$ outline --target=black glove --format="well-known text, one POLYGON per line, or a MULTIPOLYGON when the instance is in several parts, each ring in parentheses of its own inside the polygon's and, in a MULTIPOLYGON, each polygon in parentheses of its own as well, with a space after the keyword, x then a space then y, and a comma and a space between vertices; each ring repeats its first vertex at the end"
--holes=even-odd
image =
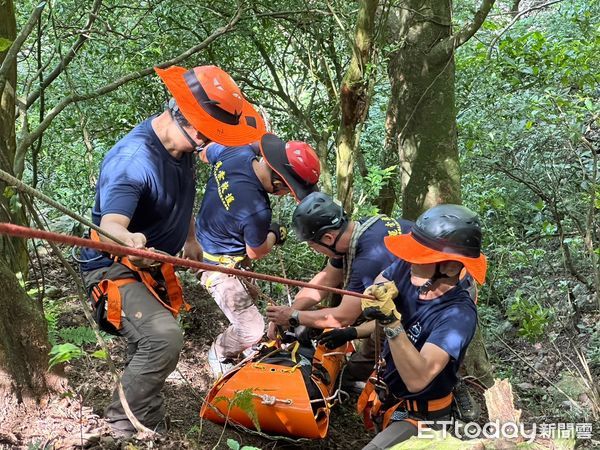
POLYGON ((334 349, 341 346, 350 341, 357 338, 357 331, 355 327, 349 327, 343 328, 335 329, 325 332, 318 336, 318 340, 319 344, 323 344, 328 349, 334 349))
POLYGON ((278 223, 273 221, 270 226, 269 228, 269 232, 271 232, 275 235, 276 239, 275 245, 281 245, 286 241, 287 235, 287 229, 285 226, 281 225, 278 223))

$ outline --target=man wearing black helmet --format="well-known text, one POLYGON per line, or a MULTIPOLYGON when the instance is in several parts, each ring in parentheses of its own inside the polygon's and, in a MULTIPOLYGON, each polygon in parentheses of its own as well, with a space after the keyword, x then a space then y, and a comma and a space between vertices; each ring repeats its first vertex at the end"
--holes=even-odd
MULTIPOLYGON (((334 287, 342 286, 349 291, 360 293, 373 283, 374 278, 395 260, 394 255, 386 249, 383 243, 384 237, 395 236, 408 232, 412 223, 404 220, 395 220, 384 215, 380 215, 356 221, 351 221, 341 206, 334 202, 330 196, 317 192, 309 195, 298 205, 293 215, 292 226, 298 239, 306 241, 312 249, 329 257, 328 265, 312 279, 310 283, 334 287)), ((318 309, 312 309, 325 298, 326 292, 305 287, 296 296, 292 307, 280 306, 267 306, 267 317, 274 324, 282 326, 295 325, 303 325, 315 328, 341 328, 354 324, 361 314, 360 298, 345 295, 338 306, 318 309)), ((364 339, 360 350, 353 355, 345 371, 345 381, 366 381, 373 368, 375 348, 373 339, 364 339)), ((340 338, 349 340, 355 338, 354 328, 345 328, 339 331, 344 335, 340 338)), ((273 328, 271 324, 269 335, 273 337, 273 328)))
MULTIPOLYGON (((383 354, 386 363, 380 370, 378 382, 384 381, 385 388, 369 383, 358 403, 367 423, 377 422, 384 429, 362 450, 375 450, 387 448, 418 434, 419 421, 449 420, 452 406, 452 390, 457 381, 459 367, 476 329, 477 311, 469 293, 460 282, 460 273, 464 267, 480 285, 484 282, 487 267, 486 258, 480 251, 482 235, 478 217, 467 208, 456 205, 439 205, 420 215, 409 234, 385 238, 385 246, 399 259, 382 273, 365 293, 375 296, 376 300, 362 299, 361 305, 364 315, 377 321, 383 328, 386 339, 383 354)), ((370 332, 366 327, 359 335, 370 332)))

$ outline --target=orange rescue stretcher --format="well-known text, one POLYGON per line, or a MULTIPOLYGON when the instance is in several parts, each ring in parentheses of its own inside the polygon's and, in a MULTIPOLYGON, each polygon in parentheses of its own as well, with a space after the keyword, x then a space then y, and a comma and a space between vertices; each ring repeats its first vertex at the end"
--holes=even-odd
POLYGON ((250 390, 260 430, 270 434, 304 438, 320 439, 327 435, 331 407, 336 403, 338 377, 346 361, 347 354, 353 350, 351 344, 330 350, 321 345, 309 349, 296 342, 285 348, 279 348, 275 340, 261 345, 256 354, 248 358, 218 380, 211 389, 201 409, 200 417, 222 425, 227 420, 247 428, 256 430, 255 425, 247 412, 236 406, 234 400, 237 393, 250 390))

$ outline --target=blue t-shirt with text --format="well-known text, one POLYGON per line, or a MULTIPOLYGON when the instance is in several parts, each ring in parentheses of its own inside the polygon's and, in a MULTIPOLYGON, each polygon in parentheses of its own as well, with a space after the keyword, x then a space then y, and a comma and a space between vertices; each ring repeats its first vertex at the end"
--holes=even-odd
POLYGON ((208 162, 211 166, 211 171, 200 209, 196 217, 196 235, 205 252, 215 255, 242 255, 246 253, 246 244, 252 247, 258 247, 263 244, 267 237, 272 215, 268 194, 254 172, 252 163, 257 158, 253 146, 227 147, 217 144, 211 144, 205 149, 208 162))
MULTIPOLYGON (((121 214, 131 219, 127 230, 133 233, 143 233, 148 241, 146 245, 173 255, 180 251, 185 241, 192 216, 195 193, 195 157, 193 153, 185 153, 178 159, 172 156, 165 148, 152 128, 152 117, 138 125, 118 142, 106 155, 101 165, 100 173, 96 188, 95 203, 92 212, 92 221, 98 226, 103 215, 110 214, 121 214)), ((113 262, 109 258, 105 257, 82 264, 81 269, 85 271, 107 266, 113 262)), ((100 255, 95 249, 81 249, 81 259, 93 259, 100 255)))
MULTIPOLYGON (((381 272, 395 261, 396 257, 386 249, 384 242, 384 237, 408 233, 411 228, 413 223, 404 219, 395 220, 384 215, 378 219, 366 230, 362 234, 359 238, 356 247, 354 259, 350 271, 350 277, 347 285, 343 289, 361 293, 367 288, 372 285, 374 280, 381 272)), ((343 258, 330 258, 330 264, 337 269, 342 269, 344 262, 343 258)), ((368 219, 364 218, 357 222, 363 223, 368 219)))
POLYGON ((411 343, 420 351, 426 342, 434 344, 450 355, 450 361, 425 389, 417 393, 410 393, 399 375, 392 357, 387 340, 382 354, 387 362, 384 371, 384 379, 393 394, 399 398, 429 400, 440 398, 449 394, 456 384, 459 367, 475 331, 477 323, 477 314, 476 307, 465 287, 471 281, 465 280, 441 296, 432 300, 420 300, 418 290, 410 281, 410 264, 402 260, 398 260, 383 272, 383 276, 396 284, 399 294, 394 301, 398 310, 402 316, 401 322, 411 343))

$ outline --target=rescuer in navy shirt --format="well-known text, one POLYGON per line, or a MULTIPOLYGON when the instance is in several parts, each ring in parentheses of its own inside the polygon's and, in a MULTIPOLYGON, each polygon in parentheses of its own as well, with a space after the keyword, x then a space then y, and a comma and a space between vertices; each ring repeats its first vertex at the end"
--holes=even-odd
MULTIPOLYGON (((242 145, 258 140, 265 132, 263 120, 243 97, 238 87, 228 74, 214 66, 202 66, 189 70, 175 66, 156 70, 173 98, 164 112, 143 122, 124 137, 108 152, 101 166, 92 218, 101 229, 133 248, 152 248, 174 255, 183 248, 185 258, 202 260, 202 248, 194 237, 193 206, 195 191, 195 153, 211 141, 229 145, 242 145)), ((102 329, 127 338, 127 363, 120 380, 128 406, 142 424, 157 431, 165 431, 165 409, 162 390, 166 378, 176 367, 183 342, 182 332, 175 317, 184 304, 181 290, 172 266, 137 257, 108 256, 89 249, 82 249, 80 256, 82 274, 94 308, 95 317, 102 329)), ((133 435, 137 430, 128 419, 116 388, 105 412, 106 419, 115 434, 121 437, 133 435)), ((107 241, 111 239, 94 230, 91 234, 92 239, 107 241)))
MULTIPOLYGON (((297 141, 284 142, 273 134, 266 134, 257 146, 230 147, 210 144, 201 158, 211 166, 211 172, 199 212, 196 219, 196 235, 204 250, 204 260, 209 263, 227 266, 249 267, 250 260, 261 258, 269 253, 274 245, 283 243, 287 234, 286 228, 273 221, 268 194, 283 195, 290 193, 298 200, 315 190, 320 172, 319 160, 313 149, 306 143, 297 141)), ((255 285, 251 285, 248 280, 214 271, 203 271, 201 281, 229 320, 230 326, 215 339, 209 350, 208 361, 214 376, 218 377, 232 367, 244 351, 260 340, 264 332, 264 320, 253 300, 257 293, 255 285)))
MULTIPOLYGON (((397 259, 384 245, 384 238, 409 232, 412 223, 403 219, 398 220, 382 215, 351 221, 341 206, 328 195, 318 192, 309 195, 299 204, 293 214, 292 225, 298 239, 306 241, 312 249, 330 257, 327 266, 312 278, 311 283, 333 287, 340 287, 353 292, 362 293, 387 266, 397 259)), ((273 325, 287 326, 296 319, 299 325, 322 329, 343 327, 354 324, 361 315, 360 298, 345 294, 338 306, 314 309, 328 294, 323 291, 304 287, 297 294, 291 307, 271 305, 267 307, 267 316, 273 325)), ((373 369, 375 361, 375 344, 372 338, 363 340, 359 351, 352 355, 344 372, 344 382, 365 381, 373 369)), ((340 330, 346 340, 353 340, 356 336, 346 336, 355 330, 350 327, 340 330)), ((274 327, 270 324, 269 335, 274 338, 274 327)))
MULTIPOLYGON (((460 274, 464 267, 480 285, 484 282, 487 266, 485 257, 481 252, 481 231, 478 217, 467 208, 456 205, 439 205, 420 215, 409 234, 385 238, 385 243, 388 249, 400 259, 387 269, 365 293, 374 296, 375 300, 361 299, 361 306, 365 317, 376 320, 382 327, 387 340, 384 349, 385 366, 379 370, 390 394, 377 394, 383 405, 375 415, 369 412, 370 404, 365 398, 359 399, 359 410, 370 420, 380 420, 384 429, 364 448, 370 450, 388 448, 417 434, 419 420, 447 420, 450 416, 452 401, 452 390, 456 382, 459 365, 475 332, 477 321, 477 312, 469 293, 460 283, 460 274)), ((359 330, 359 335, 369 332, 371 323, 359 330)))

